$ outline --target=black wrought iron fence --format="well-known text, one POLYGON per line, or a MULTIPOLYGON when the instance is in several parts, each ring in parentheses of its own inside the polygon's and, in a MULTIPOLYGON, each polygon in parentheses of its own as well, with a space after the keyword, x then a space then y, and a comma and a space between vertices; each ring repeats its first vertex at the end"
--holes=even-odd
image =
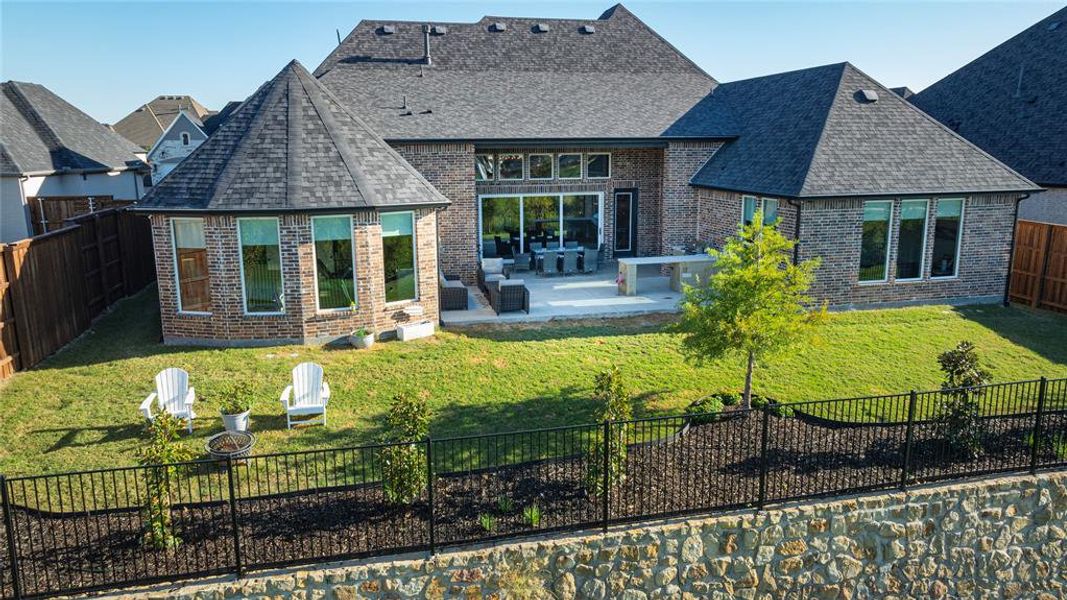
POLYGON ((246 570, 411 551, 435 551, 442 546, 563 530, 590 529, 635 520, 746 507, 815 496, 904 487, 919 483, 999 472, 1027 471, 1067 465, 1067 378, 988 385, 967 391, 977 399, 980 449, 963 453, 947 441, 943 414, 950 392, 938 391, 772 405, 744 411, 731 407, 718 414, 669 416, 517 432, 254 456, 239 460, 190 462, 168 467, 134 467, 0 479, 4 517, 0 523, 0 593, 5 597, 40 597, 225 573, 242 575, 246 570), (412 453, 426 481, 406 503, 391 502, 385 492, 384 456, 397 447, 412 453), (175 542, 155 550, 146 544, 148 485, 165 476, 171 488, 170 525, 175 542))

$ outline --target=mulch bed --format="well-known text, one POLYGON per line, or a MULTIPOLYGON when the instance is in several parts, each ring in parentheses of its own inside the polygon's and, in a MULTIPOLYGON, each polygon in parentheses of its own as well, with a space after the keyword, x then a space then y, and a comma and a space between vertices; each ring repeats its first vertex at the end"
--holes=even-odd
MULTIPOLYGON (((172 515, 181 546, 160 552, 142 549, 142 518, 137 508, 101 513, 52 513, 17 507, 13 510, 24 594, 100 586, 118 586, 124 582, 232 570, 234 564, 232 520, 225 502, 178 506, 172 515)), ((386 503, 379 483, 242 499, 237 502, 241 549, 245 567, 347 556, 381 554, 422 547, 429 543, 427 497, 410 506, 398 507, 386 503)), ((628 455, 625 480, 609 496, 610 519, 619 520, 755 504, 759 494, 761 415, 744 413, 709 424, 696 425, 671 441, 631 445, 628 455)), ((434 490, 437 544, 448 544, 496 536, 533 533, 538 530, 596 525, 602 518, 603 500, 587 493, 584 482, 589 466, 581 452, 568 457, 515 464, 490 470, 461 472, 438 476, 434 490), (536 528, 525 522, 522 509, 533 504, 539 506, 542 517, 536 528), (483 527, 483 515, 492 515, 491 530, 483 527)), ((905 425, 827 427, 798 418, 769 417, 767 502, 872 487, 891 487, 900 482, 905 425)), ((956 459, 938 439, 935 424, 914 427, 911 483, 989 470, 1021 469, 1029 465, 1030 450, 1023 438, 1032 425, 1032 417, 1003 418, 993 423, 986 456, 970 461, 956 459)), ((1046 421, 1046 428, 1067 431, 1067 415, 1046 421)))

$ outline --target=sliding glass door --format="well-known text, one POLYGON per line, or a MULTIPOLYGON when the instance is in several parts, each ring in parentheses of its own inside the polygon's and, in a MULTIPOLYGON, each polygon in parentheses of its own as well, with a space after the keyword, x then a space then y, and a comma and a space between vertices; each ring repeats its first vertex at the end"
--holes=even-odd
POLYGON ((583 194, 519 195, 497 195, 481 196, 479 201, 480 233, 480 251, 483 258, 503 257, 508 258, 519 252, 530 252, 533 244, 538 244, 544 248, 561 248, 565 245, 576 245, 588 248, 599 248, 602 239, 601 220, 603 198, 601 194, 583 194))

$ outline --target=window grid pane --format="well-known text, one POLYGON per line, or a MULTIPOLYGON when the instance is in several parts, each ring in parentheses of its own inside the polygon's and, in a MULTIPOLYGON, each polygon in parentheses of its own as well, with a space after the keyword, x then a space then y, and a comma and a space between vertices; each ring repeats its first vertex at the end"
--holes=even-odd
POLYGON ((900 220, 898 236, 896 275, 897 280, 916 279, 922 278, 922 269, 926 238, 927 200, 907 200, 900 203, 900 220))
POLYGON ((886 266, 888 255, 889 226, 891 213, 892 203, 887 201, 876 201, 864 203, 859 274, 859 281, 884 281, 886 277, 886 266))
POLYGON ((205 312, 210 310, 210 277, 208 268, 207 253, 202 220, 183 219, 172 221, 175 251, 176 274, 179 298, 179 309, 183 311, 205 312))
POLYGON ((524 175, 523 168, 524 158, 522 154, 504 154, 499 156, 499 167, 498 180, 522 180, 524 175))
POLYGON ((481 154, 476 156, 475 162, 476 180, 482 181, 493 180, 495 172, 495 155, 491 154, 481 154))
POLYGON ((352 307, 356 302, 351 219, 347 217, 317 217, 312 220, 319 310, 338 309, 352 307))
POLYGON ((582 162, 581 154, 560 154, 558 158, 559 164, 558 177, 561 179, 580 179, 582 175, 582 162))
POLYGON ((529 154, 529 179, 551 179, 553 175, 553 156, 550 154, 529 154))
POLYGON ((278 223, 276 219, 248 219, 238 221, 241 241, 241 255, 244 278, 245 307, 247 313, 262 313, 281 312, 284 308, 280 254, 278 239, 278 223))
POLYGON ((958 258, 963 206, 963 199, 938 199, 935 222, 933 250, 931 264, 931 278, 956 276, 958 272, 958 258))
POLYGON ((605 153, 586 154, 586 177, 591 178, 606 178, 610 177, 610 155, 605 153))
POLYGON ((414 215, 410 213, 388 213, 381 216, 382 230, 383 259, 386 303, 415 299, 417 294, 414 242, 414 215))

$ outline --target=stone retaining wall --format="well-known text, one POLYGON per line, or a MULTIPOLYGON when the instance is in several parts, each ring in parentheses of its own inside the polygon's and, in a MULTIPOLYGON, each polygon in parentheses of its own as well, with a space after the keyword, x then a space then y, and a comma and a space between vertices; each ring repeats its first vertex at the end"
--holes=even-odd
POLYGON ((282 572, 174 589, 128 594, 127 598, 227 599, 236 598, 339 600, 401 598, 618 598, 626 600, 721 598, 1035 598, 1047 600, 1067 597, 1067 559, 1066 555, 1067 471, 1035 476, 1015 476, 822 502, 792 505, 754 514, 750 512, 613 529, 605 535, 566 536, 439 554, 435 558, 325 565, 317 569, 282 572), (544 586, 544 594, 528 590, 544 586))

